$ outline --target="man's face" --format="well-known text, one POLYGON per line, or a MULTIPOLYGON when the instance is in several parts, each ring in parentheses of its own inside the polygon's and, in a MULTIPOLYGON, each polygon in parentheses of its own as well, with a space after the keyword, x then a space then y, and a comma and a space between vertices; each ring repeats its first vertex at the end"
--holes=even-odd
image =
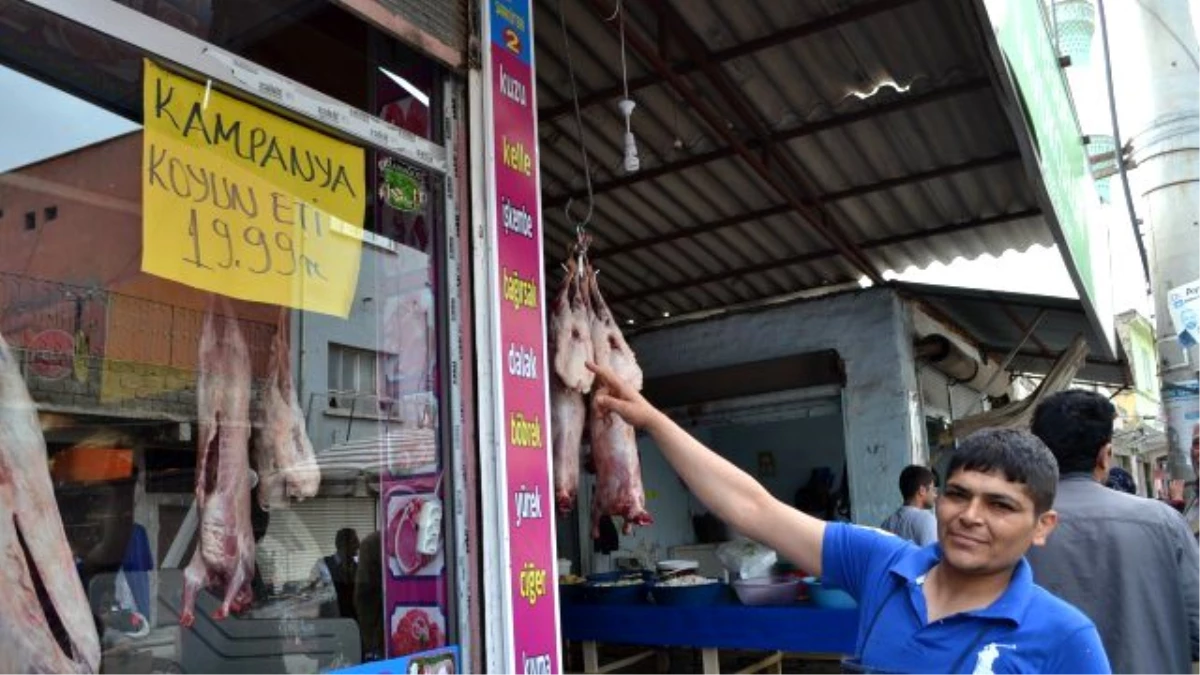
POLYGON ((1042 545, 1058 520, 1053 510, 1036 517, 1033 503, 1024 485, 1007 480, 1001 472, 983 472, 959 470, 948 478, 936 504, 939 540, 942 547, 944 560, 957 571, 972 574, 989 574, 1013 568, 1031 545, 1042 545))

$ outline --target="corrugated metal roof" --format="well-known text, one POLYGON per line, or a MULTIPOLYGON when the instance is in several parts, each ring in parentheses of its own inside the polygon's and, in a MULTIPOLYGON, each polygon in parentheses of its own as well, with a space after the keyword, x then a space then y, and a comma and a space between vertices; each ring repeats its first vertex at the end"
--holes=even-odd
POLYGON ((587 201, 560 17, 564 18, 579 95, 586 105, 621 81, 620 18, 626 20, 628 77, 635 86, 633 124, 641 159, 640 173, 627 177, 621 167, 624 124, 613 97, 583 107, 583 124, 595 191, 595 214, 589 227, 605 293, 621 319, 646 320, 758 300, 857 279, 864 274, 791 208, 668 83, 659 81, 649 62, 628 45, 635 33, 658 48, 743 143, 763 147, 710 77, 689 66, 680 29, 694 33, 714 60, 738 53, 717 66, 769 133, 773 145, 800 173, 799 194, 819 201, 832 226, 862 250, 876 270, 897 270, 1054 242, 1040 214, 1011 129, 991 84, 975 4, 956 0, 897 0, 808 2, 661 0, 625 2, 612 22, 602 9, 615 7, 611 0, 536 0, 535 6, 542 179, 548 265, 554 267, 575 233, 562 208, 568 196, 581 217, 587 201), (787 31, 817 22, 833 23, 849 12, 854 20, 788 40, 787 31), (887 81, 872 97, 859 97, 887 81))

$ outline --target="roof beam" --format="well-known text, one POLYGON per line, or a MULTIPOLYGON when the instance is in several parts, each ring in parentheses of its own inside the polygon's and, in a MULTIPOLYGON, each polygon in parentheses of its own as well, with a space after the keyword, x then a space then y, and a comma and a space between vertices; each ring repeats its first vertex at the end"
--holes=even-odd
MULTIPOLYGON (((825 249, 796 256, 774 260, 729 272, 714 274, 637 291, 613 297, 610 301, 614 305, 643 299, 664 293, 679 291, 750 274, 762 272, 839 255, 836 249, 825 249)), ((948 224, 927 230, 923 230, 871 240, 860 244, 861 249, 868 250, 946 234, 950 234, 992 225, 1039 216, 1042 212, 1037 207, 1019 211, 965 222, 948 224)))
MULTIPOLYGON (((877 283, 884 281, 879 270, 850 242, 831 226, 825 214, 813 213, 811 209, 803 205, 786 180, 770 168, 727 128, 722 120, 682 77, 670 71, 670 67, 638 29, 630 27, 623 32, 628 45, 656 71, 669 80, 671 85, 701 117, 713 132, 724 138, 726 144, 733 146, 741 158, 768 184, 783 197, 806 222, 820 233, 852 264, 877 283)), ((612 11, 605 0, 590 0, 593 9, 601 18, 612 11)), ((619 28, 606 24, 611 33, 619 28)))
MULTIPOLYGON (((1056 353, 1048 355, 1028 350, 1017 351, 1014 357, 1018 358, 1054 362, 1068 349, 1065 347, 1056 353)), ((1091 365, 1116 367, 1123 370, 1127 368, 1128 363, 1117 360, 1112 360, 1088 355, 1085 359, 1085 363, 1091 365)), ((980 349, 990 356, 1007 354, 1010 350, 994 345, 985 345, 980 349)), ((1043 375, 1041 372, 1036 374, 1043 375)))
MULTIPOLYGON (((779 45, 854 22, 910 4, 918 0, 877 0, 850 9, 762 36, 713 53, 712 60, 719 63, 750 55, 779 45)), ((580 110, 624 95, 624 86, 617 84, 579 97, 580 110)), ((540 108, 538 114, 539 121, 547 122, 573 112, 573 103, 569 100, 540 108)), ((629 80, 628 87, 631 93, 663 82, 664 78, 656 72, 629 80)), ((687 75, 700 69, 700 65, 690 60, 669 65, 671 70, 680 75, 687 75)))
MULTIPOLYGON (((761 149, 765 143, 778 144, 838 128, 876 117, 906 110, 967 93, 988 89, 991 85, 985 76, 956 84, 940 87, 881 105, 780 131, 773 132, 764 139, 749 139, 745 144, 753 149, 761 149)), ((671 162, 606 181, 592 184, 594 196, 680 171, 737 155, 737 150, 729 145, 675 162, 671 162)), ((544 197, 543 203, 546 208, 562 207, 570 199, 578 199, 587 195, 586 189, 578 189, 568 193, 544 197)))
POLYGON ((666 233, 642 239, 637 239, 624 244, 605 248, 599 248, 589 251, 589 257, 594 260, 617 256, 634 251, 648 248, 741 224, 760 220, 789 213, 793 208, 788 204, 784 203, 757 210, 742 213, 713 221, 691 228, 678 228, 666 233))
MULTIPOLYGON (((1009 151, 986 157, 862 185, 824 194, 812 202, 825 204, 947 176, 1019 160, 1019 152, 1009 151)), ((730 227, 785 214, 792 209, 788 204, 784 203, 769 207, 720 219, 689 228, 678 228, 666 233, 616 246, 596 250, 591 253, 593 260, 619 255, 635 250, 652 247, 682 239, 713 232, 730 227)))
MULTIPOLYGON (((1021 331, 1023 335, 1028 335, 1041 352, 1047 356, 1051 355, 1051 351, 1048 347, 1037 335, 1035 331, 1018 316, 1014 310, 1006 304, 1000 304, 1001 310, 1012 323, 1021 331)), ((1037 315, 1040 319, 1041 314, 1037 315)))

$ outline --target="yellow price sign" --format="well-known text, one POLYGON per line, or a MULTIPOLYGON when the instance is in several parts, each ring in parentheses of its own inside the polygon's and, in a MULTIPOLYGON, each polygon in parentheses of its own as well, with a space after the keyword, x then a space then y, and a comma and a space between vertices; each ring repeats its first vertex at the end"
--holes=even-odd
POLYGON ((365 204, 365 170, 362 149, 323 135, 164 70, 146 60, 144 89, 145 123, 143 157, 143 271, 201 289, 239 298, 346 317, 353 300, 361 261, 362 230, 352 223, 361 222, 365 204))

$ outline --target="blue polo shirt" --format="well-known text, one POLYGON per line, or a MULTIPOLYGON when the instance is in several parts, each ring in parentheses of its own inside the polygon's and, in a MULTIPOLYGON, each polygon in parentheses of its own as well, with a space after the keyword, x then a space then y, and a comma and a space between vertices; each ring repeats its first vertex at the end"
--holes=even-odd
POLYGON ((847 590, 859 603, 859 631, 856 642, 857 660, 869 672, 920 673, 1111 673, 1110 666, 1094 623, 1077 609, 1034 584, 1030 566, 1022 557, 1005 592, 987 608, 956 614, 929 624, 922 586, 929 571, 942 557, 938 543, 921 548, 880 530, 842 523, 829 523, 824 534, 822 562, 824 583, 847 590))

